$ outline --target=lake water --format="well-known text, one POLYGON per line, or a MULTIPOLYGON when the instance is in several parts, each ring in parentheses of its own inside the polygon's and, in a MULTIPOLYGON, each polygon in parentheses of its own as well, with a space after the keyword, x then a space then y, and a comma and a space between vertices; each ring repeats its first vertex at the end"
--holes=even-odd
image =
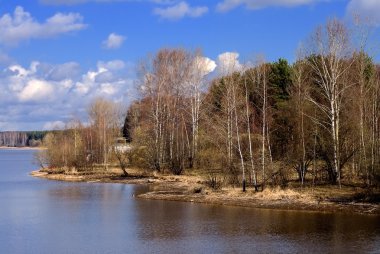
POLYGON ((87 183, 66 183, 33 178, 27 174, 37 167, 32 164, 33 150, 0 150, 0 253, 380 253, 380 216, 351 215, 280 211, 163 201, 137 200, 132 195, 146 191, 147 187, 134 185, 87 183))

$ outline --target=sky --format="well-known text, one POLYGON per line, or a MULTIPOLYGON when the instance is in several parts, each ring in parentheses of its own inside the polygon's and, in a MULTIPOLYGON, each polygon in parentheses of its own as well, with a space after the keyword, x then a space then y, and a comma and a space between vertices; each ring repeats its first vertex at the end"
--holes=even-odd
POLYGON ((165 47, 178 47, 192 50, 201 49, 205 57, 216 66, 221 65, 221 59, 228 54, 233 55, 236 62, 243 63, 251 60, 258 55, 263 55, 267 61, 275 61, 279 58, 284 58, 291 62, 295 60, 295 53, 300 44, 307 39, 316 27, 323 24, 330 18, 335 17, 349 21, 352 12, 371 19, 376 27, 380 26, 380 0, 189 0, 14 0, 0 0, 0 131, 17 130, 42 130, 59 128, 72 118, 85 117, 89 102, 96 97, 105 97, 127 105, 136 98, 136 66, 148 56, 165 47))

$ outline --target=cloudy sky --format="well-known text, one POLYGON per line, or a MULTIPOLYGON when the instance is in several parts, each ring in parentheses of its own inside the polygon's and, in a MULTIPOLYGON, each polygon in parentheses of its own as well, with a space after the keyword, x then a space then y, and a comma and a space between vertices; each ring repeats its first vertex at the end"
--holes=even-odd
POLYGON ((330 17, 347 19, 352 11, 371 18, 376 24, 380 26, 380 0, 199 0, 24 0, 0 0, 0 131, 9 130, 30 130, 51 129, 73 117, 80 117, 84 115, 89 101, 94 97, 103 96, 128 104, 134 97, 135 65, 143 58, 163 47, 184 47, 190 49, 201 48, 205 56, 218 65, 226 54, 241 62, 247 61, 257 54, 265 55, 266 59, 271 61, 283 57, 292 62, 298 45, 307 38, 316 26, 324 23, 330 17))

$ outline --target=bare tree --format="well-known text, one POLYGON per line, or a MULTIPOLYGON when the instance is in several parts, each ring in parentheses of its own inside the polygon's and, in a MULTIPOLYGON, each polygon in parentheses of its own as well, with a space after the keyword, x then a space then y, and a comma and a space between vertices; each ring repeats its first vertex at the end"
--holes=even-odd
POLYGON ((344 24, 336 19, 328 21, 327 26, 318 28, 312 38, 312 43, 310 55, 308 59, 310 64, 314 71, 316 76, 315 80, 318 85, 323 96, 327 103, 325 104, 318 101, 311 97, 308 99, 313 103, 328 117, 328 122, 319 121, 319 123, 329 130, 332 138, 333 154, 333 162, 334 182, 336 179, 341 187, 341 158, 340 154, 341 142, 340 138, 342 102, 346 91, 350 85, 344 77, 352 63, 350 51, 349 37, 347 29, 344 24))
POLYGON ((216 66, 214 62, 207 58, 202 56, 200 53, 197 53, 189 60, 192 61, 189 79, 185 81, 185 89, 190 102, 191 128, 191 147, 189 156, 190 164, 190 168, 192 168, 198 152, 199 132, 199 125, 201 114, 201 109, 203 105, 204 98, 203 94, 206 90, 208 83, 207 85, 206 75, 215 69, 216 66))
POLYGON ((190 132, 187 129, 187 111, 186 113, 188 98, 185 96, 190 89, 192 95, 190 99, 193 111, 191 115, 193 118, 191 122, 194 142, 194 146, 196 142, 198 128, 200 100, 200 81, 193 79, 194 67, 194 56, 186 51, 181 49, 163 49, 153 58, 144 63, 141 67, 141 90, 144 100, 150 103, 148 116, 151 123, 154 127, 152 131, 154 143, 150 149, 151 159, 154 168, 159 171, 165 167, 170 169, 179 175, 185 167, 186 155, 190 153, 190 157, 192 156, 189 139, 190 132), (189 84, 196 87, 195 91, 189 88, 189 84))
POLYGON ((94 130, 96 134, 97 143, 95 151, 97 158, 97 163, 102 163, 105 170, 108 170, 108 166, 109 154, 112 145, 115 141, 115 138, 120 135, 121 129, 121 122, 120 107, 115 103, 111 101, 101 98, 97 98, 90 104, 88 112, 89 114, 91 125, 94 130))
POLYGON ((258 60, 258 65, 256 68, 256 75, 257 75, 256 79, 259 84, 261 88, 262 108, 261 107, 262 121, 261 154, 262 179, 262 185, 261 183, 262 190, 264 190, 266 179, 266 147, 269 143, 267 135, 268 131, 267 121, 268 103, 268 94, 267 71, 267 67, 265 62, 262 58, 258 60))
MULTIPOLYGON (((292 78, 293 80, 292 85, 289 92, 290 96, 290 101, 292 106, 291 110, 294 115, 292 119, 294 118, 293 149, 291 158, 294 164, 302 186, 304 185, 305 177, 312 158, 311 145, 312 142, 308 134, 313 132, 313 128, 310 128, 308 122, 310 121, 310 117, 314 118, 308 107, 308 100, 310 73, 310 69, 305 59, 299 58, 293 66, 292 78)), ((315 174, 314 170, 312 174, 315 174)))
POLYGON ((250 115, 251 117, 250 110, 251 106, 249 100, 249 94, 247 82, 247 70, 244 76, 244 81, 245 101, 245 106, 246 120, 248 137, 249 155, 251 167, 251 174, 253 178, 253 182, 255 190, 256 191, 258 191, 257 182, 257 176, 255 168, 254 158, 253 153, 251 133, 251 126, 250 115))

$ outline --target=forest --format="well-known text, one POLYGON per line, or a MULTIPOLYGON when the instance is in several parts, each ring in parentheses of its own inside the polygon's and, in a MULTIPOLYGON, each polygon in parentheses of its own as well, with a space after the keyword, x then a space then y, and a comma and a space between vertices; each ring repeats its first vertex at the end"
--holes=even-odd
POLYGON ((0 146, 11 147, 37 147, 42 145, 42 141, 44 137, 48 131, 7 131, 5 132, 0 132, 0 146))
POLYGON ((267 186, 287 186, 292 182, 297 182, 301 186, 308 185, 329 184, 338 186, 356 184, 369 188, 379 186, 380 180, 380 66, 375 63, 370 44, 371 28, 361 24, 354 29, 336 19, 331 19, 323 26, 318 27, 297 53, 294 64, 282 58, 275 62, 268 62, 261 56, 244 64, 237 63, 232 55, 225 55, 223 66, 219 66, 217 75, 209 74, 208 61, 199 50, 194 51, 178 48, 165 48, 144 60, 138 68, 139 80, 137 86, 140 96, 126 110, 120 104, 101 98, 94 100, 88 109, 89 123, 84 124, 77 120, 69 122, 65 131, 47 134, 44 138, 44 145, 49 149, 38 157, 42 165, 69 170, 107 170, 110 165, 119 165, 126 176, 130 167, 147 169, 164 174, 178 175, 188 173, 204 175, 209 185, 214 188, 224 185, 241 186, 244 192, 248 188, 261 191, 267 186), (123 134, 131 149, 117 149, 115 142, 123 134))

